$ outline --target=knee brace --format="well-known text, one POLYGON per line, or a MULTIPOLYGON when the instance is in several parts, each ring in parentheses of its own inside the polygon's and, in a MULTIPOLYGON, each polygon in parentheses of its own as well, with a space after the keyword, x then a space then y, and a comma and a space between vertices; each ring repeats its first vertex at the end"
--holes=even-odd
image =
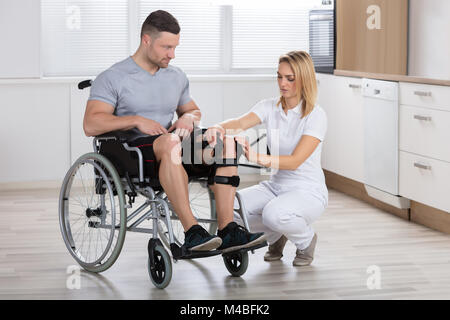
POLYGON ((232 177, 224 176, 217 176, 216 174, 217 168, 233 166, 233 167, 237 167, 238 166, 237 161, 237 159, 223 159, 225 163, 221 163, 217 164, 215 163, 211 169, 210 174, 208 178, 208 183, 209 185, 213 185, 214 183, 221 184, 230 185, 234 187, 238 187, 240 183, 240 177, 238 176, 230 176, 232 177))
POLYGON ((215 183, 220 184, 230 185, 234 187, 238 187, 240 183, 240 176, 233 176, 229 177, 225 176, 217 176, 216 174, 217 168, 234 166, 232 167, 238 167, 238 160, 243 153, 242 146, 236 142, 236 158, 228 159, 222 157, 223 151, 223 143, 221 140, 217 151, 214 156, 215 156, 215 163, 214 163, 208 178, 208 184, 211 185, 215 183))

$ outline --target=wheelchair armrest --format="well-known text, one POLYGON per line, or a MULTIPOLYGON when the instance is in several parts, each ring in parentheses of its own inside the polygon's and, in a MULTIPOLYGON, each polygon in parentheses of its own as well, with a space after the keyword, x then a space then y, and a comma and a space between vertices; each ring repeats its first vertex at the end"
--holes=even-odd
POLYGON ((97 140, 101 141, 102 140, 111 139, 115 139, 122 143, 128 142, 128 141, 132 140, 135 135, 135 133, 131 131, 127 131, 115 130, 117 131, 113 131, 96 136, 97 140))

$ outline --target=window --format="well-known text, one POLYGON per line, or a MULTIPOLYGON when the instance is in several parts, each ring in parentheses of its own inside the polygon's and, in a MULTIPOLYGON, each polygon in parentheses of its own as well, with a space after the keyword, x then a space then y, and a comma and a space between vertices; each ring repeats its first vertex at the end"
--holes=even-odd
POLYGON ((42 60, 44 76, 72 76, 95 75, 120 60, 124 59, 129 54, 128 43, 128 0, 72 0, 41 0, 42 32, 42 60))
POLYGON ((275 72, 278 57, 289 50, 309 50, 309 30, 308 17, 310 9, 320 7, 322 0, 278 0, 275 7, 273 1, 201 0, 171 0, 163 1, 141 0, 41 0, 42 32, 42 68, 44 76, 84 76, 95 75, 117 62, 134 53, 138 46, 141 25, 150 12, 160 9, 170 12, 177 18, 181 27, 180 45, 176 48, 176 57, 172 63, 180 67, 188 73, 250 73, 275 72))
POLYGON ((281 54, 294 50, 309 50, 309 27, 308 22, 309 6, 295 7, 288 9, 275 7, 233 8, 232 25, 232 69, 273 69, 277 67, 278 58, 281 54))
POLYGON ((137 34, 138 38, 142 24, 150 13, 159 9, 169 11, 178 21, 181 28, 180 44, 176 50, 176 57, 172 63, 177 65, 187 72, 206 71, 220 72, 222 68, 221 63, 222 41, 221 18, 221 6, 206 1, 180 0, 159 1, 147 0, 141 0, 139 3, 139 20, 137 34))

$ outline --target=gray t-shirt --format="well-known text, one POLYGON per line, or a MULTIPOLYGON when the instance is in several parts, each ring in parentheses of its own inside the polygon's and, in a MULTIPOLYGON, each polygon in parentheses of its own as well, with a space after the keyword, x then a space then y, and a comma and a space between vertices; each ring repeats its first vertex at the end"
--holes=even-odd
MULTIPOLYGON (((188 103, 191 99, 189 91, 189 82, 187 76, 180 68, 170 65, 166 68, 161 68, 153 75, 138 66, 132 58, 129 57, 124 60, 117 63, 98 75, 92 84, 90 92, 89 100, 97 100, 102 101, 111 105, 115 108, 114 114, 118 116, 138 115, 158 122, 167 129, 170 127, 177 107, 188 103)), ((145 136, 136 128, 134 128, 135 136, 145 136)))

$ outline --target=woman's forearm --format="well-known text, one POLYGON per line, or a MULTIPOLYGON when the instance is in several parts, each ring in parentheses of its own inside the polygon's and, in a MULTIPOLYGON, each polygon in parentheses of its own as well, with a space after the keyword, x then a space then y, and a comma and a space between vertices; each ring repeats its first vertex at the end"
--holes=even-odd
POLYGON ((297 159, 296 159, 291 155, 278 156, 263 154, 257 154, 257 157, 255 162, 262 166, 269 168, 273 168, 281 170, 294 170, 298 168, 301 164, 300 162, 299 164, 297 159))
POLYGON ((240 122, 238 119, 231 119, 222 122, 217 125, 221 126, 221 127, 226 130, 227 134, 238 134, 243 131, 244 131, 240 122))

